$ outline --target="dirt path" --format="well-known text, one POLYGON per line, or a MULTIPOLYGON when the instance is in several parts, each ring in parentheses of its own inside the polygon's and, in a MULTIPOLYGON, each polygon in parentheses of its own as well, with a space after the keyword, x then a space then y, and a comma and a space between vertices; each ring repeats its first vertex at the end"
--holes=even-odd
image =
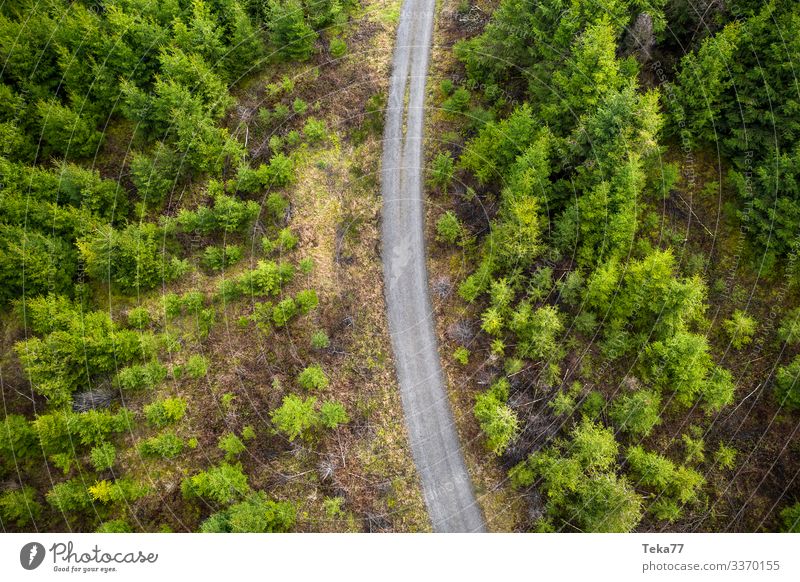
POLYGON ((414 459, 421 478, 425 500, 434 531, 443 532, 483 532, 486 528, 465 465, 442 373, 429 294, 425 257, 424 216, 422 192, 422 158, 425 91, 435 0, 404 0, 396 40, 385 125, 382 177, 383 213, 383 251, 384 281, 390 332, 406 421, 414 459))

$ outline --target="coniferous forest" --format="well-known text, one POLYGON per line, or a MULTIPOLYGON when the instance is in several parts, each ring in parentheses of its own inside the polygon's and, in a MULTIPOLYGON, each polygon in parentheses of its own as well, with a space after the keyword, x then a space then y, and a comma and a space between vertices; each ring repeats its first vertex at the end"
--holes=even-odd
MULTIPOLYGON (((0 523, 3 531, 159 532, 430 531, 425 498, 409 444, 385 312, 381 239, 381 159, 393 45, 401 11, 400 0, 12 0, 0 3, 0 458, 0 523)), ((800 4, 790 0, 443 0, 436 7, 425 107, 424 166, 428 281, 442 364, 467 468, 488 530, 523 532, 800 532, 800 85, 800 4)))

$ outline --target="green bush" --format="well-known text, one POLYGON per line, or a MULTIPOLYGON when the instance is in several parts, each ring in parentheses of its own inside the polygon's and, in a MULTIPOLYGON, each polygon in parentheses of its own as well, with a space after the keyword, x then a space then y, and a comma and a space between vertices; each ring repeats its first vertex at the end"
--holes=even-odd
POLYGON ((312 335, 310 344, 312 348, 318 350, 326 349, 330 344, 330 340, 326 332, 322 330, 318 330, 312 335))
POLYGON ((460 346, 454 350, 453 357, 456 362, 465 367, 469 362, 470 353, 468 349, 462 346, 460 346))
POLYGON ((187 407, 187 403, 185 399, 179 397, 175 397, 156 401, 144 407, 144 413, 149 423, 157 428, 161 428, 179 421, 184 417, 187 407))
POLYGON ((319 300, 316 292, 312 288, 307 290, 303 290, 298 292, 295 297, 295 302, 301 314, 306 315, 319 306, 319 300))
POLYGON ((90 453, 90 457, 92 464, 97 471, 102 471, 110 469, 113 465, 116 459, 116 449, 113 444, 106 442, 93 447, 90 453))
POLYGON ((339 425, 348 423, 350 420, 345 408, 344 408, 343 404, 337 401, 325 401, 320 408, 320 422, 325 428, 332 429, 336 429, 339 425))
POLYGON ((224 452, 226 461, 231 461, 233 460, 246 450, 246 446, 238 436, 230 432, 220 437, 218 444, 218 448, 224 452))
POLYGON ((274 306, 272 313, 272 322, 278 327, 282 327, 288 324, 298 313, 299 309, 293 298, 287 297, 274 306))
POLYGON ((88 491, 92 499, 104 503, 120 503, 129 504, 145 496, 150 493, 150 488, 146 485, 125 477, 114 481, 102 480, 89 487, 88 491))
POLYGON ((740 310, 735 310, 730 319, 724 321, 723 324, 726 332, 730 338, 733 349, 739 349, 751 343, 752 339, 757 327, 756 320, 740 310))
POLYGON ((277 430, 286 435, 290 442, 299 437, 305 440, 311 437, 320 420, 315 408, 316 398, 310 397, 305 399, 293 394, 284 397, 282 405, 271 413, 271 419, 277 430))
POLYGON ((720 443, 718 448, 714 455, 715 464, 721 469, 730 470, 734 468, 737 455, 736 449, 723 443, 720 443))
POLYGON ((15 414, 7 414, 0 423, 0 467, 6 466, 10 469, 19 463, 34 459, 40 454, 38 434, 34 424, 30 423, 24 416, 15 414))
POLYGON ((97 533, 133 533, 133 529, 127 521, 123 519, 114 519, 101 523, 95 531, 97 533))
POLYGON ((306 121, 303 128, 303 134, 308 142, 312 144, 320 143, 326 139, 328 134, 328 130, 327 125, 324 120, 319 120, 312 117, 309 117, 306 121))
POLYGON ((241 466, 224 463, 196 474, 183 480, 181 487, 184 497, 188 499, 198 497, 211 502, 223 505, 227 505, 243 498, 251 492, 247 477, 243 472, 241 466))
POLYGON ((36 491, 33 487, 25 486, 20 489, 9 490, 0 494, 0 523, 4 524, 4 529, 8 530, 8 524, 12 524, 18 528, 22 528, 37 521, 41 514, 42 506, 36 499, 37 495, 36 491))
POLYGON ((438 219, 436 224, 437 240, 444 243, 451 244, 456 244, 461 242, 463 238, 463 228, 457 216, 451 211, 447 211, 438 219))
POLYGON ((54 508, 63 513, 70 513, 85 510, 92 506, 92 498, 86 486, 81 479, 76 478, 55 485, 46 495, 47 502, 54 508))
POLYGON ((214 514, 201 524, 200 531, 204 533, 249 533, 290 532, 295 522, 296 510, 293 504, 289 502, 276 502, 269 499, 264 491, 258 491, 250 494, 242 501, 233 505, 221 512, 214 514))
POLYGON ((144 329, 150 325, 150 316, 149 311, 142 306, 131 309, 128 313, 127 317, 128 323, 132 328, 139 329, 144 329))
POLYGON ((172 432, 165 432, 149 438, 140 443, 138 449, 141 455, 145 457, 173 458, 181 454, 184 449, 184 443, 182 439, 172 432))
POLYGON ((788 312, 783 318, 777 333, 779 339, 789 345, 795 345, 800 342, 800 308, 796 308, 788 312))
POLYGON ((189 265, 164 251, 164 231, 152 223, 132 224, 120 230, 107 226, 98 227, 94 233, 79 240, 77 246, 87 274, 97 281, 113 284, 124 292, 130 294, 151 289, 160 284, 174 280, 187 272, 189 265))
POLYGON ((452 182, 455 168, 455 164, 453 159, 449 152, 440 152, 433 160, 430 172, 429 183, 434 187, 444 192, 449 188, 452 182))
POLYGON ((782 529, 781 531, 789 533, 800 533, 800 503, 796 503, 793 505, 785 508, 781 510, 780 515, 782 523, 782 529))
POLYGON ((320 365, 316 364, 312 364, 304 369, 298 376, 297 380, 300 385, 307 390, 324 390, 329 384, 329 380, 320 365))
POLYGON ((123 368, 117 373, 116 379, 117 383, 122 389, 132 391, 153 388, 161 383, 167 377, 167 368, 156 360, 149 363, 141 365, 134 365, 123 368))
POLYGON ((474 410, 474 414, 487 440, 487 448, 496 455, 502 455, 511 443, 517 437, 519 430, 519 421, 515 412, 505 404, 504 398, 499 398, 496 391, 490 390, 477 395, 474 410))
POLYGON ((618 397, 611 406, 610 415, 612 420, 621 431, 630 433, 636 436, 643 437, 649 435, 655 426, 660 423, 661 399, 657 392, 646 390, 639 390, 635 392, 618 397))
POLYGON ((338 59, 342 57, 346 54, 347 50, 347 45, 345 41, 339 37, 335 37, 330 40, 329 47, 329 52, 333 58, 338 59))
POLYGON ((792 410, 800 409, 800 377, 800 356, 797 356, 789 365, 778 368, 775 381, 775 391, 776 397, 780 405, 792 410))
POLYGON ((204 378, 208 374, 209 362, 205 356, 198 354, 194 354, 189 357, 186 363, 183 367, 184 372, 191 378, 196 379, 204 378))
POLYGON ((227 268, 241 260, 242 256, 242 249, 237 245, 227 245, 223 247, 215 246, 206 247, 201 258, 201 265, 205 268, 212 271, 220 271, 227 268))

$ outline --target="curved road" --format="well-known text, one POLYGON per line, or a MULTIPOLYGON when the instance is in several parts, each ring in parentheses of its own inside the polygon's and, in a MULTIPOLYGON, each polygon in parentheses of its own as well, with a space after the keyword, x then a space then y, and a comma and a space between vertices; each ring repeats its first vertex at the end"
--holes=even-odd
POLYGON ((476 502, 461 450, 445 386, 439 355, 428 288, 426 262, 422 189, 422 156, 425 89, 433 23, 435 0, 404 0, 397 33, 385 126, 382 173, 383 219, 383 256, 384 278, 389 327, 406 421, 414 459, 421 478, 424 496, 434 532, 485 532, 482 514, 476 502))

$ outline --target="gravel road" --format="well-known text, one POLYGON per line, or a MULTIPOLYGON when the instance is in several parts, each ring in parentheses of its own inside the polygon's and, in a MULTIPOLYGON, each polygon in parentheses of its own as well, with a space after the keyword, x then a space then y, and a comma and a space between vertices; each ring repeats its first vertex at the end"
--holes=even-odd
POLYGON ((414 459, 421 478, 424 496, 434 532, 485 532, 482 514, 477 504, 465 465, 447 394, 439 355, 429 294, 426 261, 422 180, 422 156, 425 89, 435 6, 435 0, 404 0, 397 33, 386 115, 382 171, 383 218, 382 226, 384 281, 390 333, 406 421, 414 459))

